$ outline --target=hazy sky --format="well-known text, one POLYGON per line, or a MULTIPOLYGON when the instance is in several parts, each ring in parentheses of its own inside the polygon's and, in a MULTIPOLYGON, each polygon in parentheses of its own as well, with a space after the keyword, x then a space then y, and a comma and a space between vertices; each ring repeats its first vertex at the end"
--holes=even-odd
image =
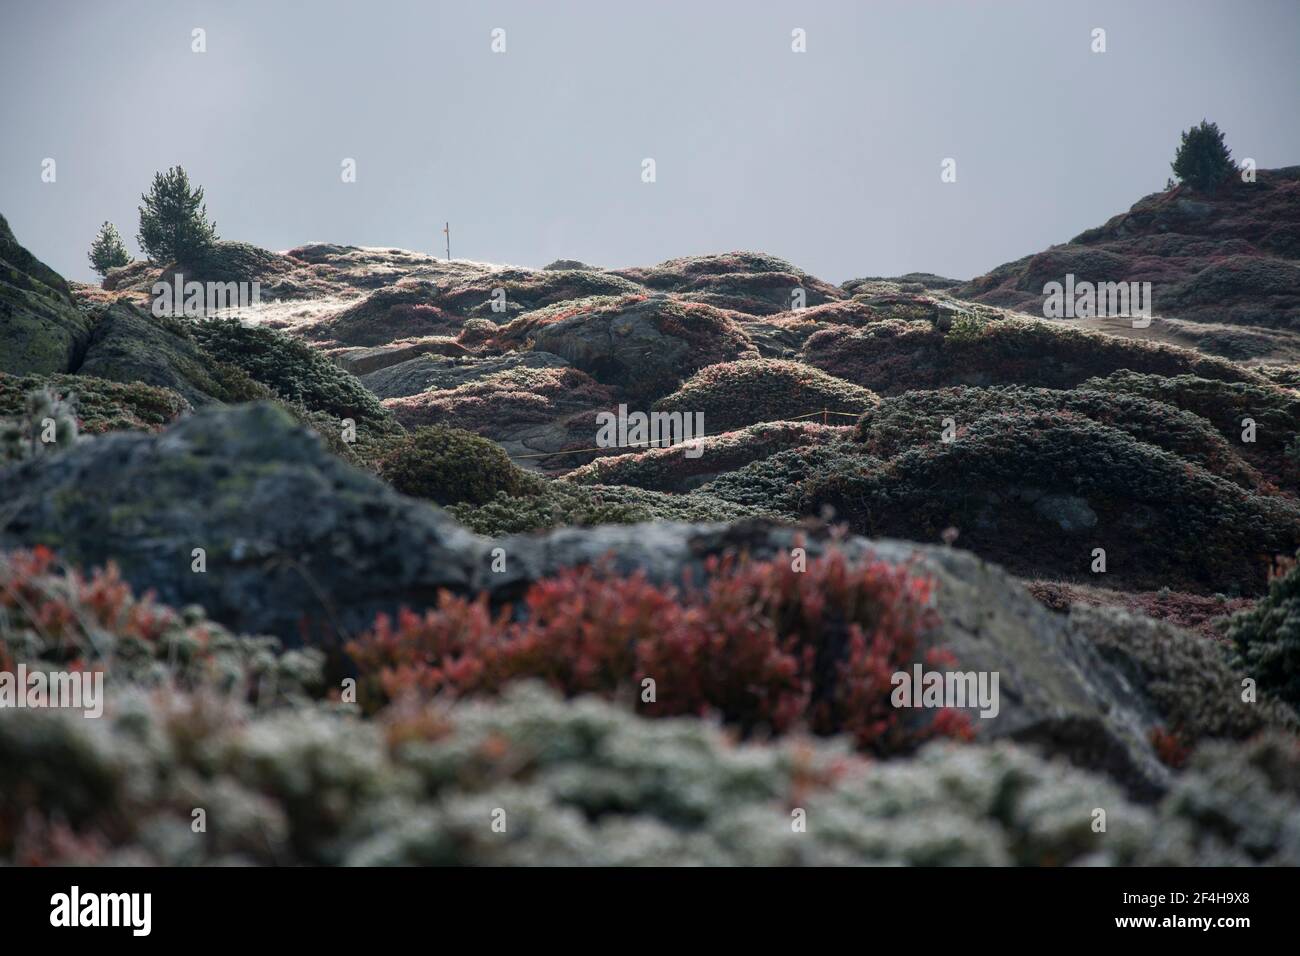
POLYGON ((1029 2, 815 2, 435 2, 431 0, 147 0, 0 0, 0 207, 23 244, 66 277, 91 279, 85 251, 103 219, 116 223, 134 253, 140 195, 156 170, 181 163, 203 187, 220 235, 280 250, 313 240, 443 251, 443 220, 451 220, 454 256, 538 266, 563 256, 608 266, 650 264, 679 255, 738 249, 769 251, 831 281, 920 270, 967 278, 1099 224, 1165 183, 1180 130, 1208 116, 1224 129, 1233 152, 1264 167, 1300 164, 1300 0, 1029 2), (939 181, 944 157, 957 160, 957 183, 939 181), (341 161, 356 159, 357 182, 340 182, 341 161), (1106 29, 1107 53, 1090 52, 1095 27, 1106 29), (207 52, 191 52, 191 30, 206 30, 207 52), (794 28, 806 30, 807 53, 790 51, 794 28), (657 182, 642 183, 642 159, 655 159, 657 182), (57 161, 57 182, 40 180, 45 157, 57 161), (490 33, 505 29, 506 53, 493 54, 490 33))

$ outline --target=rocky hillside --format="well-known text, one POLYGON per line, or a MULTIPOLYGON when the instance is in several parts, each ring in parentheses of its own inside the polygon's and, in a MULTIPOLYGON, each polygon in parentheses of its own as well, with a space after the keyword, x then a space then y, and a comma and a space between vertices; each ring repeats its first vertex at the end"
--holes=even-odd
MULTIPOLYGON (((1279 357, 1294 362, 1300 337, 1300 166, 1258 171, 1254 183, 1231 177, 1215 194, 1195 193, 1182 186, 1144 197, 1126 211, 1060 245, 1001 266, 951 290, 953 294, 969 300, 1043 315, 1044 285, 1073 273, 1078 282, 1150 282, 1156 321, 1146 334, 1236 358, 1279 357)), ((1130 324, 1091 318, 1087 325, 1119 330, 1130 324)))
POLYGON ((0 230, 0 669, 103 671, 109 691, 103 719, 29 708, 1 719, 0 862, 185 863, 1300 864, 1298 551, 1300 540, 1300 368, 1165 332, 1138 337, 1040 317, 1043 278, 1151 279, 1163 321, 1286 337, 1298 328, 1295 170, 1278 170, 1211 200, 1163 194, 1067 244, 967 283, 922 274, 831 285, 776 257, 743 251, 612 270, 566 260, 533 270, 318 243, 278 253, 222 242, 186 277, 260 284, 263 301, 238 316, 155 317, 149 288, 169 272, 139 261, 110 273, 101 288, 66 283, 0 230), (916 667, 997 677, 997 700, 900 709, 891 679, 916 667), (704 424, 694 441, 661 447, 625 426, 634 414, 704 424), (206 809, 206 832, 189 827, 193 807, 206 809), (489 826, 497 809, 513 821, 504 835, 489 826))

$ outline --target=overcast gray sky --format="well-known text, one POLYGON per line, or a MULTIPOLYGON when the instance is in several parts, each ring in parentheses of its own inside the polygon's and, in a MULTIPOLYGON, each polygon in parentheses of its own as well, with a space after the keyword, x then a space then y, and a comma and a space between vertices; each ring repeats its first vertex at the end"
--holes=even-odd
POLYGON ((1165 183, 1180 131, 1206 117, 1221 124, 1236 158, 1250 156, 1262 167, 1300 164, 1300 2, 1293 0, 1096 2, 912 0, 889 2, 662 0, 654 2, 436 2, 432 0, 0 0, 0 208, 26 247, 69 278, 92 279, 85 253, 101 221, 113 220, 134 252, 138 202, 156 170, 181 163, 203 187, 220 235, 279 250, 313 240, 442 251, 442 222, 451 220, 453 256, 537 266, 563 256, 608 266, 650 264, 678 255, 745 249, 775 253, 828 280, 922 270, 966 278, 1097 225, 1165 183), (945 157, 957 160, 957 183, 940 182, 945 157), (355 158, 357 182, 341 183, 340 163, 355 158), (57 182, 41 182, 42 160, 56 160, 57 182), (657 182, 642 183, 642 159, 655 159, 657 182), (1106 29, 1107 53, 1090 51, 1096 27, 1106 29), (806 54, 790 50, 794 28, 806 30, 806 54), (195 27, 206 30, 206 53, 190 51, 195 27), (490 33, 505 29, 506 53, 493 54, 490 33))

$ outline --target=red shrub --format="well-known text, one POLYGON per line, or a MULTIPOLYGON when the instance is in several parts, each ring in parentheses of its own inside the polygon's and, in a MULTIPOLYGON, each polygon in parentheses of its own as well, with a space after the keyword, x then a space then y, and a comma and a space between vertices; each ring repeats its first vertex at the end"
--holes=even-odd
MULTIPOLYGON (((484 597, 471 601, 444 593, 435 608, 422 616, 403 611, 395 625, 386 617, 347 649, 359 667, 368 701, 374 705, 408 690, 465 694, 494 691, 515 678, 539 678, 567 694, 631 692, 641 712, 654 717, 715 712, 745 732, 768 730, 779 733, 801 725, 818 734, 849 733, 862 748, 884 753, 907 749, 930 736, 969 737, 965 716, 940 710, 927 723, 890 706, 891 677, 921 657, 921 639, 938 623, 929 604, 931 581, 879 560, 855 565, 835 550, 797 572, 786 557, 767 561, 709 560, 703 584, 661 589, 640 573, 618 578, 592 568, 569 570, 531 585, 524 601, 527 617, 514 621, 508 608, 493 619, 484 597), (642 680, 654 679, 655 700, 642 700, 642 680)), ((952 664, 947 656, 932 651, 924 658, 933 665, 952 664)))
POLYGON ((1183 768, 1191 753, 1192 746, 1186 742, 1182 734, 1176 731, 1169 731, 1162 727, 1156 727, 1150 733, 1149 738, 1158 758, 1167 766, 1175 770, 1183 768))

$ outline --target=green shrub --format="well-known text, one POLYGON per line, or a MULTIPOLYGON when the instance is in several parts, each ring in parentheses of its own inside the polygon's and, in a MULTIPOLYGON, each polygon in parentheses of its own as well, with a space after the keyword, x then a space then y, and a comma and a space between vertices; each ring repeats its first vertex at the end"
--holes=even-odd
POLYGON ((1295 707, 1300 707, 1300 564, 1292 564, 1288 570, 1270 581, 1268 593, 1255 607, 1234 615, 1228 624, 1227 636, 1232 645, 1234 666, 1256 680, 1259 688, 1274 693, 1295 707))
POLYGON ((779 452, 722 476, 702 486, 699 492, 725 501, 748 507, 770 509, 790 518, 800 516, 803 504, 803 483, 824 472, 842 468, 852 471, 876 469, 882 463, 867 454, 860 444, 851 442, 833 442, 822 445, 809 445, 779 452))
POLYGON ((491 500, 498 494, 519 495, 534 489, 538 480, 518 468, 501 448, 493 442, 468 432, 444 426, 424 426, 398 440, 378 462, 378 473, 400 492, 416 497, 429 499, 441 505, 451 505, 459 503, 482 504, 491 500))
POLYGON ((353 420, 391 421, 391 417, 373 394, 362 385, 356 377, 340 368, 319 352, 279 331, 262 326, 248 326, 233 318, 212 318, 193 323, 191 327, 193 337, 205 351, 219 361, 237 367, 287 401, 298 403, 311 410, 353 420))

